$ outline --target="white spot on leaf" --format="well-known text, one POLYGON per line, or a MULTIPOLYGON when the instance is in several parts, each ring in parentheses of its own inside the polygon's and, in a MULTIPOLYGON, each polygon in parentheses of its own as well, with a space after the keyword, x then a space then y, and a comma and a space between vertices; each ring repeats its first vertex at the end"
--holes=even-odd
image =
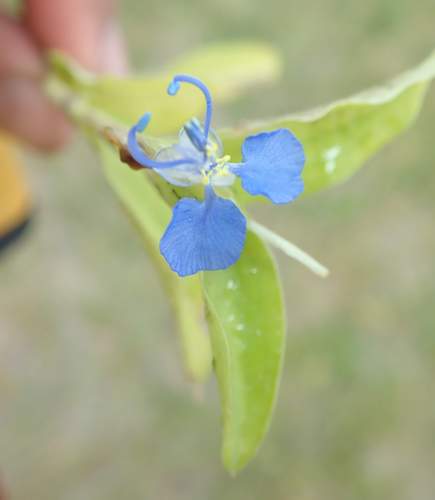
POLYGON ((244 324, 239 324, 236 326, 236 330, 239 331, 240 331, 244 330, 245 326, 244 324))
POLYGON ((233 321, 235 319, 235 315, 234 314, 230 314, 232 315, 228 316, 228 321, 233 321))
POLYGON ((228 281, 226 286, 228 290, 236 290, 237 288, 237 286, 235 282, 233 282, 235 281, 231 279, 229 280, 228 281))
POLYGON ((251 271, 252 274, 256 274, 257 273, 257 269, 256 268, 252 268, 251 271))
POLYGON ((340 154, 341 154, 342 150, 341 146, 337 145, 328 149, 323 152, 322 157, 324 159, 325 163, 325 173, 330 175, 335 171, 336 167, 336 160, 340 154))
POLYGON ((236 338, 233 342, 237 345, 244 350, 248 347, 247 346, 242 340, 236 338))

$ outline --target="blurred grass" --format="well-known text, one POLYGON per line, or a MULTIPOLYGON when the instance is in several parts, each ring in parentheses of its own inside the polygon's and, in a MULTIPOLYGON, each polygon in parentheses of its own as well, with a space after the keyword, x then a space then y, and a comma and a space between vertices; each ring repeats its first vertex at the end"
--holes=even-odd
MULTIPOLYGON (((173 323, 157 276, 144 252, 139 237, 107 187, 92 152, 77 138, 67 153, 41 158, 30 151, 26 154, 39 208, 27 239, 2 256, 0 263, 0 460, 11 499, 55 500, 140 499, 213 500, 288 500, 432 500, 435 495, 434 381, 435 373, 435 238, 433 232, 435 187, 434 148, 435 93, 432 88, 418 124, 379 154, 353 180, 324 193, 280 207, 255 207, 255 217, 323 261, 332 271, 331 277, 322 281, 294 262, 277 254, 283 275, 288 313, 288 346, 281 392, 270 432, 256 459, 235 479, 229 478, 220 465, 219 402, 214 380, 206 388, 203 405, 194 403, 181 371, 173 323)), ((425 0, 369 0, 365 2, 323 1, 246 0, 146 2, 123 0, 120 14, 137 71, 156 69, 171 58, 208 41, 231 38, 257 38, 275 43, 282 49, 287 69, 281 86, 245 97, 240 103, 216 111, 216 127, 243 118, 271 116, 320 104, 381 82, 422 60, 433 48, 435 4, 425 0)))

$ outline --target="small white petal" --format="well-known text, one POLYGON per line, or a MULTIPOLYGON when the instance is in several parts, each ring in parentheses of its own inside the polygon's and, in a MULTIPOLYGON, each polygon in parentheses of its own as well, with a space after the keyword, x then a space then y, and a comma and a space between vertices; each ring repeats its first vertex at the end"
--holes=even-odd
POLYGON ((154 160, 158 162, 165 162, 182 159, 194 159, 196 163, 189 163, 181 164, 171 168, 155 168, 154 171, 169 182, 175 185, 186 187, 197 185, 202 182, 203 177, 201 170, 203 167, 201 162, 196 158, 188 153, 191 153, 176 145, 162 149, 155 155, 154 160))
POLYGON ((188 152, 191 156, 196 157, 201 160, 204 154, 197 150, 195 146, 194 146, 185 130, 184 126, 180 131, 179 136, 179 144, 181 148, 188 152))
POLYGON ((225 174, 221 174, 218 170, 211 175, 210 179, 214 186, 221 187, 226 187, 230 186, 234 183, 236 178, 235 176, 232 172, 228 172, 225 174))

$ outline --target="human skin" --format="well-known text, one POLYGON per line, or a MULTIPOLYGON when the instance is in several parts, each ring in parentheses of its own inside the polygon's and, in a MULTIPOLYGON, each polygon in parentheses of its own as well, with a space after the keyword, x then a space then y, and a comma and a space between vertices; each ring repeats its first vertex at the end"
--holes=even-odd
POLYGON ((57 149, 66 143, 71 133, 71 127, 63 116, 47 102, 39 88, 46 70, 43 54, 46 49, 53 48, 62 49, 91 71, 121 74, 127 72, 127 60, 121 35, 116 22, 116 14, 114 0, 24 0, 25 8, 22 18, 17 21, 0 13, 0 128, 8 131, 34 147, 44 150, 57 149))

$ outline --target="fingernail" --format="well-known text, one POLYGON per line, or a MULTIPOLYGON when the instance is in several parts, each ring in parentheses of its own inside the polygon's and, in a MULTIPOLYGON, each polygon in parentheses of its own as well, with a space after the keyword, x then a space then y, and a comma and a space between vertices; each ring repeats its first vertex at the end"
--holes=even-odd
POLYGON ((39 88, 34 83, 19 77, 3 80, 0 85, 0 128, 6 129, 26 142, 38 148, 48 150, 57 148, 64 144, 70 134, 70 126, 60 113, 47 103, 39 88))
POLYGON ((100 66, 102 72, 119 75, 123 75, 127 73, 129 67, 127 54, 124 41, 118 24, 114 21, 111 21, 103 31, 101 41, 100 66))

